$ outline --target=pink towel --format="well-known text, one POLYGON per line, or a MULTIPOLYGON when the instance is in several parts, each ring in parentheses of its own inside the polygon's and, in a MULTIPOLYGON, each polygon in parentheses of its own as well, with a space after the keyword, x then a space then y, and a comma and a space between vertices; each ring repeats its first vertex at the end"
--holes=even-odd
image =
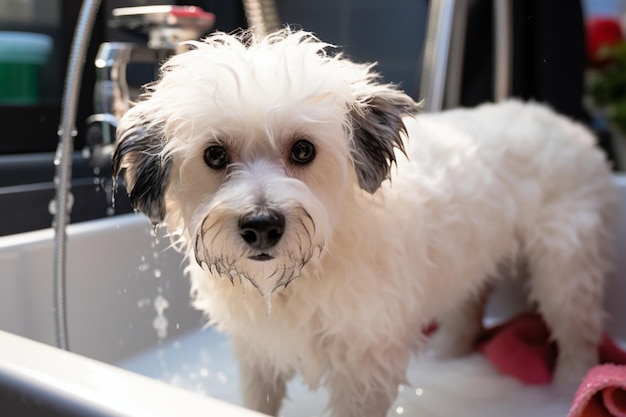
POLYGON ((577 391, 569 413, 567 417, 626 417, 626 366, 622 365, 607 364, 605 365, 599 365, 591 369, 583 380, 577 391))
MULTIPOLYGON (((486 331, 478 342, 478 347, 496 368, 506 374, 517 378, 526 384, 545 384, 551 381, 557 354, 557 346, 549 341, 549 329, 540 316, 534 313, 524 313, 507 322, 486 331)), ((596 366, 588 372, 577 391, 568 417, 626 417, 626 352, 620 349, 608 335, 604 335, 599 351, 600 362, 609 364, 596 366)))

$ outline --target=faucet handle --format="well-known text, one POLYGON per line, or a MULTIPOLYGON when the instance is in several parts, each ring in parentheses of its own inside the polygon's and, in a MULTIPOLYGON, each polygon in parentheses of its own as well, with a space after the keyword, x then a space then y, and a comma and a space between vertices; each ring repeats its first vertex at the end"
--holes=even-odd
POLYGON ((111 164, 111 158, 115 143, 116 131, 118 122, 115 116, 111 114, 94 114, 87 118, 86 139, 86 145, 83 151, 83 156, 89 160, 90 166, 102 168, 111 164))
POLYGON ((156 49, 176 49, 180 42, 196 39, 213 27, 215 20, 215 15, 195 6, 183 6, 160 5, 156 6, 149 6, 127 7, 113 9, 112 14, 111 26, 149 34, 149 40, 148 47, 156 49))

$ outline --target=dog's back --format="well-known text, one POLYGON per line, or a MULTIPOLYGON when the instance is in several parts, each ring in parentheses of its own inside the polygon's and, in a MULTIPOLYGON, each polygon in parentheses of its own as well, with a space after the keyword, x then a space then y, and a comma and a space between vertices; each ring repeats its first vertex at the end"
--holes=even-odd
MULTIPOLYGON (((448 309, 448 331, 445 324, 433 343, 443 357, 465 352, 481 325, 476 322, 485 282, 499 278, 501 263, 524 261, 529 275, 529 294, 548 323, 561 349, 555 380, 563 386, 576 386, 586 369, 596 362, 596 346, 600 339, 603 323, 602 302, 603 282, 611 261, 611 229, 616 211, 616 195, 605 157, 594 145, 594 138, 586 128, 540 105, 511 101, 506 103, 484 105, 475 109, 461 109, 435 114, 424 114, 406 122, 409 133, 408 161, 401 170, 418 170, 417 181, 425 195, 420 197, 430 207, 421 218, 434 224, 429 235, 433 256, 439 257, 440 273, 429 277, 428 285, 443 295, 433 303, 433 309, 448 309), (446 306, 441 300, 454 291, 459 295, 446 306)), ((403 182, 402 171, 396 181, 403 182)))

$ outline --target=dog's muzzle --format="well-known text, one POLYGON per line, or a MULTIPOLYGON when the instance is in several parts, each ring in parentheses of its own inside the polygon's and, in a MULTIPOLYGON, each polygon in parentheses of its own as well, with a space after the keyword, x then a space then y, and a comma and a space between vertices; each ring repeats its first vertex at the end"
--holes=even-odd
POLYGON ((270 260, 274 258, 265 252, 275 246, 280 240, 284 233, 285 227, 285 219, 284 215, 274 210, 268 209, 261 212, 252 212, 240 217, 238 225, 240 234, 244 241, 252 248, 261 252, 260 254, 250 256, 249 259, 261 261, 270 260))

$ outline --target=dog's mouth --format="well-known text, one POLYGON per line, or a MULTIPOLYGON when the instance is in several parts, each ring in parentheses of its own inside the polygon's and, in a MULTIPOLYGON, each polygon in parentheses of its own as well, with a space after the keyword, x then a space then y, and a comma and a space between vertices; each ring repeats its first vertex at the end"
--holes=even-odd
POLYGON ((270 255, 265 253, 260 253, 262 254, 253 255, 248 257, 248 259, 256 261, 268 261, 274 259, 274 257, 270 255))

